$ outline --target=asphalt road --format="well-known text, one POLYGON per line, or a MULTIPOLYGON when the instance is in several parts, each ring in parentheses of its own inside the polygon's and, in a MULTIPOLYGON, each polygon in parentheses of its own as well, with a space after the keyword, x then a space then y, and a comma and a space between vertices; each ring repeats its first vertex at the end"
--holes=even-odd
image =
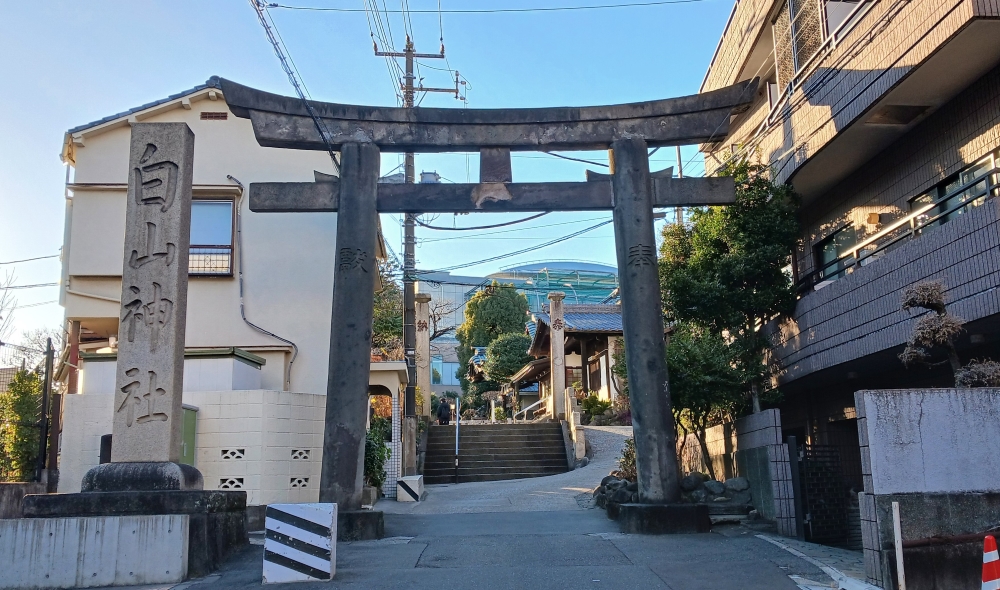
MULTIPOLYGON (((738 589, 743 590, 799 590, 789 574, 830 583, 818 568, 769 543, 755 537, 753 532, 739 527, 723 527, 710 534, 663 536, 622 535, 600 510, 414 515, 386 514, 386 540, 337 544, 337 577, 330 583, 297 583, 289 587, 306 589, 310 587, 384 589, 460 589, 481 590, 523 588, 542 590, 596 588, 699 590, 738 589)), ((252 545, 230 560, 219 573, 190 586, 190 590, 229 590, 261 586, 262 546, 252 545)))

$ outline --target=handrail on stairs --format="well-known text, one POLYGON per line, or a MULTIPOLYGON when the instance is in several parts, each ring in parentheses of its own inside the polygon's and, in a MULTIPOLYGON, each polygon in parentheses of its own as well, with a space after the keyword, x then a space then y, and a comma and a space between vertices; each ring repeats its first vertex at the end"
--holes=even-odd
POLYGON ((519 412, 515 413, 513 416, 513 421, 516 422, 517 420, 517 415, 524 414, 526 420, 526 412, 533 409, 538 406, 540 406, 543 402, 548 401, 545 399, 540 399, 519 412))

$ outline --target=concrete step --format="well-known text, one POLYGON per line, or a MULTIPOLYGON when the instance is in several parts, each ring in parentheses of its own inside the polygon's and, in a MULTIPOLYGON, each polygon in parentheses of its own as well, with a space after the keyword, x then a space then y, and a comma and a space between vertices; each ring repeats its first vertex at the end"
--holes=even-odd
MULTIPOLYGON (((485 475, 484 474, 466 475, 460 474, 458 483, 463 483, 506 480, 515 479, 522 479, 547 476, 553 474, 545 473, 515 473, 513 474, 485 475)), ((424 476, 425 484, 444 484, 455 483, 454 472, 450 475, 434 476, 424 476)))
MULTIPOLYGON (((484 475, 501 475, 524 474, 541 474, 545 475, 556 474, 565 472, 565 468, 553 467, 527 466, 465 468, 460 465, 459 470, 459 476, 484 475)), ((454 475, 454 467, 447 469, 444 468, 431 470, 425 469, 424 478, 431 476, 439 476, 454 475)))
MULTIPOLYGON (((464 468, 478 470, 486 470, 496 468, 523 467, 551 467, 559 469, 566 469, 566 459, 565 455, 561 458, 535 459, 501 462, 490 460, 460 459, 459 463, 460 468, 464 468)), ((454 459, 450 461, 436 461, 432 463, 425 463, 424 469, 426 474, 429 470, 444 469, 454 469, 454 459)))

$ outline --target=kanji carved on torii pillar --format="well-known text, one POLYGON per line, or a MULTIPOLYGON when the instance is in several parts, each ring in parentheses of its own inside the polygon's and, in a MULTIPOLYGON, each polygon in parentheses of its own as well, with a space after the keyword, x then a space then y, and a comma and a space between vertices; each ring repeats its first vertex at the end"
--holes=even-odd
MULTIPOLYGON (((620 277, 627 359, 636 444, 640 502, 651 504, 675 503, 679 498, 674 429, 666 364, 652 213, 654 207, 724 205, 735 200, 732 178, 673 178, 672 169, 650 174, 647 148, 721 141, 728 135, 731 116, 748 107, 759 87, 756 79, 708 93, 651 102, 592 107, 476 110, 470 109, 404 109, 311 102, 309 110, 299 99, 269 94, 222 79, 223 94, 234 115, 251 120, 256 137, 262 147, 342 151, 342 178, 319 175, 314 183, 251 183, 250 210, 257 212, 302 212, 339 211, 337 251, 365 249, 375 228, 377 212, 491 212, 581 210, 613 210, 620 277), (377 184, 379 158, 360 154, 384 152, 480 151, 484 163, 482 182, 471 184, 377 184), (588 174, 588 182, 514 183, 510 177, 509 151, 591 150, 612 149, 613 175, 588 174)), ((349 511, 359 504, 365 415, 362 409, 367 389, 360 361, 343 354, 345 348, 367 351, 372 307, 371 295, 341 263, 335 276, 332 342, 340 341, 338 351, 331 350, 321 501, 336 501, 349 511), (345 308, 344 290, 350 291, 350 309, 345 308), (348 372, 360 373, 348 380, 348 372)))

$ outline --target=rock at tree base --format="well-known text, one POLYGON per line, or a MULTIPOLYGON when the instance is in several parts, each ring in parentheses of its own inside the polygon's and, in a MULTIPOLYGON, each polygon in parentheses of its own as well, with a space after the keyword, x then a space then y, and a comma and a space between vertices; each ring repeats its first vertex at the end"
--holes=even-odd
POLYGON ((704 483, 707 478, 704 474, 698 472, 694 472, 681 479, 680 484, 682 491, 687 492, 692 492, 696 490, 704 483))
POLYGON ((713 480, 709 480, 704 483, 704 487, 706 491, 714 495, 722 495, 725 491, 725 487, 723 483, 713 480))
POLYGON ((725 488, 732 491, 737 492, 748 490, 750 487, 749 481, 743 477, 735 477, 726 480, 724 484, 725 488))

